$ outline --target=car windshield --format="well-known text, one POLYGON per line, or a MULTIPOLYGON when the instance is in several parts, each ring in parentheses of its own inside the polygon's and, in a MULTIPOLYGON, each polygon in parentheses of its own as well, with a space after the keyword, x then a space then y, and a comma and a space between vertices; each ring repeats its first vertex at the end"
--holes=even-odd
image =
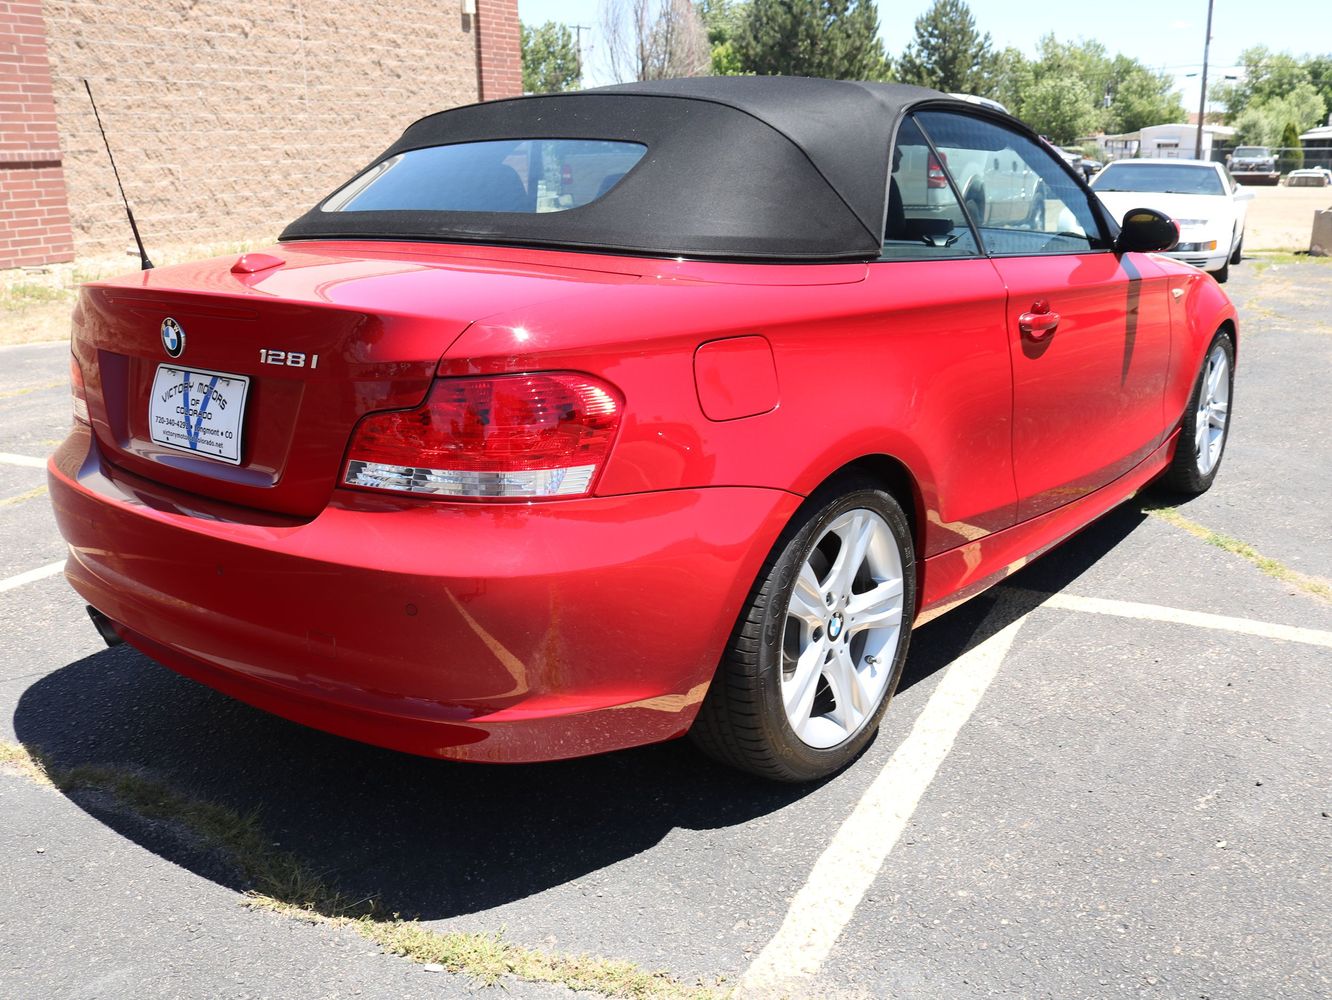
POLYGON ((586 205, 608 193, 643 156, 647 147, 639 143, 591 140, 523 139, 473 142, 408 150, 374 165, 324 202, 323 212, 382 211, 386 210, 530 213, 558 212, 586 205))
POLYGON ((1093 188, 1099 192, 1130 192, 1211 195, 1225 194, 1218 172, 1210 166, 1179 164, 1112 164, 1103 170, 1093 183, 1093 188))
POLYGON ((1235 149, 1232 156, 1237 157, 1266 157, 1270 155, 1270 151, 1264 147, 1239 146, 1235 149))

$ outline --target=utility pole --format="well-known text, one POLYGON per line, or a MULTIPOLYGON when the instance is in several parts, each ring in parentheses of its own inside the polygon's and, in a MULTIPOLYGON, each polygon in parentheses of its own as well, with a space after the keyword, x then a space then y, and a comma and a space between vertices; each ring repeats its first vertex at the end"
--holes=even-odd
POLYGON ((583 66, 582 32, 591 30, 590 26, 585 26, 577 24, 570 26, 576 34, 577 66, 578 82, 580 88, 583 84, 583 66))
POLYGON ((1195 145, 1195 159, 1202 159, 1203 135, 1207 101, 1207 85, 1209 53, 1212 30, 1213 0, 1208 0, 1208 8, 1206 32, 1204 47, 1204 58, 1201 75, 1201 89, 1200 106, 1195 145))

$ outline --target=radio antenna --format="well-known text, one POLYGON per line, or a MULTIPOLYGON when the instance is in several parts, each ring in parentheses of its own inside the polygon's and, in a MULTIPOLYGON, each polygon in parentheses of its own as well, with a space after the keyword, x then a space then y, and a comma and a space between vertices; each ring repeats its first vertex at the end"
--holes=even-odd
POLYGON ((85 77, 84 82, 97 124, 107 152, 127 216, 140 256, 142 270, 152 269, 154 266, 147 254, 121 181, 111 149, 94 100, 89 82, 85 77))

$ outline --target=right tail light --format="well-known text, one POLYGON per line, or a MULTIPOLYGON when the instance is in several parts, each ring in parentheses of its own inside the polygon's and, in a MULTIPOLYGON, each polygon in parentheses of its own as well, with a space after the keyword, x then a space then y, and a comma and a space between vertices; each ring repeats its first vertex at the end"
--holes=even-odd
POLYGON ((584 496, 590 493, 594 479, 607 457, 621 418, 621 401, 610 385, 574 372, 437 379, 424 403, 413 410, 370 413, 356 426, 342 479, 348 486, 453 499, 497 500, 584 496))

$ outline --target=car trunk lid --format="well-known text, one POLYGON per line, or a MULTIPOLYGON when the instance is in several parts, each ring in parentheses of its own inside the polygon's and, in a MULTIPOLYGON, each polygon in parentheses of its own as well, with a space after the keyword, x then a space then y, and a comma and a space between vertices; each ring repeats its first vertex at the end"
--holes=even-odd
POLYGON ((441 356, 471 322, 500 310, 583 292, 599 284, 635 281, 637 275, 493 257, 364 244, 337 248, 284 246, 267 250, 278 263, 252 255, 244 265, 229 257, 143 272, 85 286, 75 311, 73 347, 86 383, 91 420, 101 451, 111 462, 155 482, 222 501, 290 515, 312 516, 326 505, 335 486, 352 428, 367 411, 414 407, 425 397, 441 356))

